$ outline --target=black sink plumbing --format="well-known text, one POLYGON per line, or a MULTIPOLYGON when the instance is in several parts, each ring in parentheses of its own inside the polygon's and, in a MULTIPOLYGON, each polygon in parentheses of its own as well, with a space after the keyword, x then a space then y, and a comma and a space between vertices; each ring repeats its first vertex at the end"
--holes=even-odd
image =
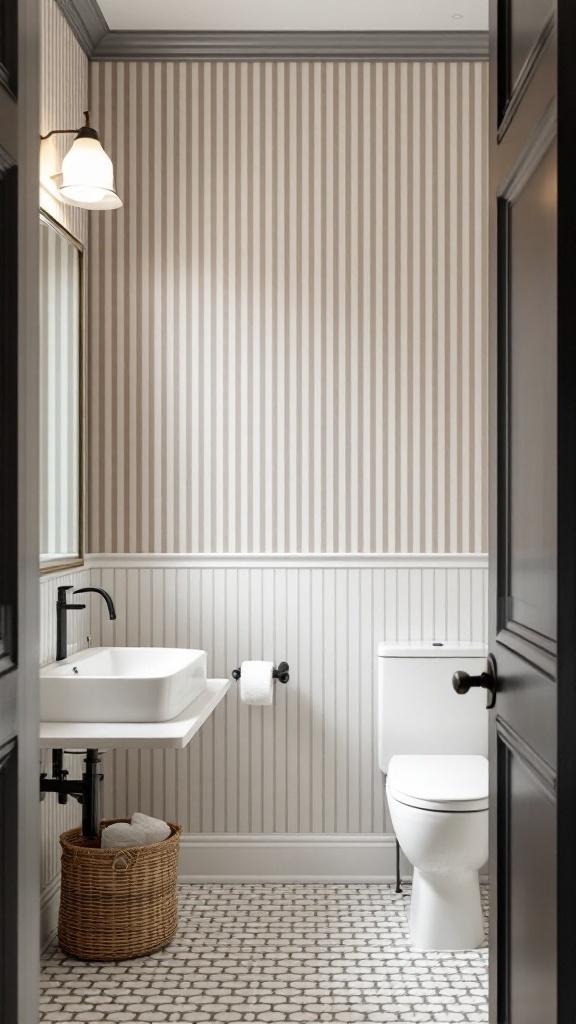
POLYGON ((53 750, 52 765, 52 778, 48 778, 46 773, 41 773, 40 778, 41 801, 47 792, 58 792, 58 802, 62 804, 67 803, 68 797, 72 795, 82 806, 82 833, 84 837, 95 838, 100 834, 101 810, 101 783, 104 776, 99 773, 97 767, 100 763, 99 753, 97 749, 89 748, 86 752, 85 764, 86 768, 81 780, 68 780, 68 771, 63 768, 63 751, 59 749, 53 750))

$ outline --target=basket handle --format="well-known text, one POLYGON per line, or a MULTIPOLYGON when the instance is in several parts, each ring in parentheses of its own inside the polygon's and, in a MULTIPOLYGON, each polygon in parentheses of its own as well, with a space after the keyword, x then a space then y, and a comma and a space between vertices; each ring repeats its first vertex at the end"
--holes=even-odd
POLYGON ((119 850, 112 863, 113 870, 122 870, 126 871, 135 865, 138 859, 138 854, 132 853, 129 849, 119 850))

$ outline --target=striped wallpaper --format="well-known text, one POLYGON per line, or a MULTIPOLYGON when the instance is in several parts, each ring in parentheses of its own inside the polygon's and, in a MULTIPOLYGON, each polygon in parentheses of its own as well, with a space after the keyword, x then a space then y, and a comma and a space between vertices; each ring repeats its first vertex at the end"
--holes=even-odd
POLYGON ((124 209, 92 218, 90 239, 89 550, 104 552, 478 552, 486 550, 486 64, 477 63, 96 63, 91 66, 91 108, 115 167, 124 209))
MULTIPOLYGON (((84 123, 82 112, 88 108, 89 63, 87 58, 54 0, 40 0, 41 16, 41 70, 40 133, 45 134, 54 129, 79 127, 84 123)), ((40 205, 85 245, 88 239, 88 215, 86 211, 58 202, 45 188, 40 189, 40 205)), ((54 136, 51 143, 56 149, 55 157, 58 167, 48 168, 55 173, 73 141, 74 135, 54 136)), ((41 160, 41 180, 43 169, 41 160)))
POLYGON ((222 567, 167 567, 159 556, 146 567, 115 566, 91 569, 92 584, 104 586, 114 597, 118 619, 110 623, 103 601, 94 601, 91 629, 95 644, 177 646, 206 649, 209 675, 224 678, 245 659, 288 660, 291 678, 287 686, 276 685, 274 708, 248 707, 239 701, 236 683, 187 748, 181 751, 117 750, 104 755, 105 815, 130 816, 136 809, 181 823, 187 833, 258 833, 367 834, 393 831, 385 819, 384 780, 377 761, 376 713, 377 693, 377 642, 383 639, 486 639, 487 572, 484 564, 465 566, 456 558, 452 567, 396 567, 339 565, 286 568, 273 559, 263 568, 251 564, 222 567))

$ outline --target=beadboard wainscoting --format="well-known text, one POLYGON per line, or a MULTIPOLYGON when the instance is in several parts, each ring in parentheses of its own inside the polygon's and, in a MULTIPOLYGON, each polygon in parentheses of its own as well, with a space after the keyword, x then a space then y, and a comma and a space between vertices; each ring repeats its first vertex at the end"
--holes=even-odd
MULTIPOLYGON (((46 794, 40 805, 41 811, 41 939, 43 949, 54 932, 57 922, 60 868, 60 848, 58 837, 62 832, 79 825, 81 820, 81 806, 73 799, 69 799, 67 804, 61 806, 55 794, 46 794)), ((40 653, 41 665, 56 660, 56 612, 57 590, 60 585, 79 587, 90 585, 91 573, 88 568, 81 568, 62 574, 47 574, 40 577, 40 653)), ((70 615, 68 625, 69 644, 81 649, 86 646, 86 638, 90 632, 91 605, 88 599, 85 610, 70 615)), ((64 766, 70 773, 70 778, 83 770, 82 757, 77 755, 64 755, 64 766)), ((40 771, 51 773, 51 750, 40 750, 40 771)))
MULTIPOLYGON (((350 843, 375 835, 385 847, 391 828, 386 818, 383 779, 376 760, 376 644, 383 639, 486 639, 487 565, 486 556, 234 556, 107 555, 90 557, 92 583, 106 588, 114 597, 118 618, 110 623, 102 602, 94 602, 91 630, 95 643, 197 647, 207 650, 210 676, 225 677, 246 658, 260 658, 290 662, 290 683, 277 686, 273 708, 248 707, 240 703, 235 685, 185 751, 113 751, 104 756, 105 815, 124 816, 138 810, 181 823, 186 836, 206 836, 184 844, 182 871, 187 876, 239 878, 239 863, 249 864, 256 847, 242 837, 260 837, 253 869, 262 877, 278 877, 278 844, 285 835, 294 877, 315 876, 309 848, 314 836, 338 836, 324 860, 326 876, 345 877, 350 863, 350 843), (292 839, 298 835, 310 837, 307 848, 292 839)), ((359 870, 374 875, 375 848, 371 845, 359 870)), ((392 847, 385 856, 388 875, 393 871, 392 847)))
MULTIPOLYGON (((484 555, 276 556, 88 555, 84 569, 41 578, 42 662, 55 659, 55 609, 58 584, 102 585, 112 594, 119 618, 112 624, 100 599, 87 600, 87 610, 69 617, 70 642, 83 647, 89 634, 95 644, 199 647, 208 651, 209 675, 224 676, 249 657, 289 661, 291 678, 286 687, 277 684, 273 708, 245 707, 234 688, 184 751, 111 751, 103 756, 105 816, 125 816, 137 809, 183 824, 180 876, 187 881, 289 880, 310 881, 384 881, 394 874, 394 838, 385 811, 384 780, 378 768, 376 748, 376 645, 380 639, 486 639, 487 559, 484 555)), ((42 803, 42 937, 44 945, 55 929, 59 892, 59 833, 80 823, 80 806, 74 801, 63 807, 50 795, 42 803)), ((69 770, 81 771, 81 758, 69 756, 69 770)))

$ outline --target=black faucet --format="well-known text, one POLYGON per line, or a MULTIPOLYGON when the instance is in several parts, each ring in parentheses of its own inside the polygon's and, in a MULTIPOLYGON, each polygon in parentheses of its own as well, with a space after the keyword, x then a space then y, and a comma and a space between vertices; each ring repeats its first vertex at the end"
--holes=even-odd
POLYGON ((56 661, 67 658, 67 611, 72 610, 81 610, 85 608, 86 604, 67 604, 67 591, 72 590, 74 594, 89 593, 99 593, 106 602, 111 621, 117 618, 112 598, 104 589, 97 587, 85 587, 74 590, 72 585, 58 586, 57 613, 57 648, 56 661))

